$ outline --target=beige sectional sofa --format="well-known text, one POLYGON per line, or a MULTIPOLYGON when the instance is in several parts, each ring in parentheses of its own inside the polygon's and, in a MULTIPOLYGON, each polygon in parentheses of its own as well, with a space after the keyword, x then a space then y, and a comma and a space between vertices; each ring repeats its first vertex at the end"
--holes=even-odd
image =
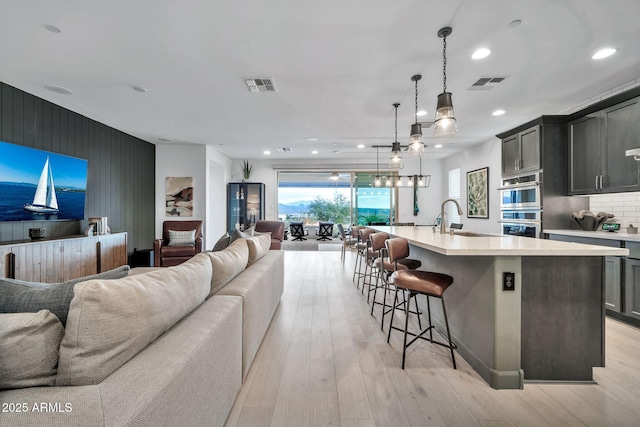
POLYGON ((111 280, 91 280, 76 284, 59 350, 59 363, 54 385, 0 390, 0 425, 28 426, 216 426, 224 424, 279 303, 284 284, 284 257, 281 251, 269 251, 270 239, 269 235, 237 240, 222 252, 205 252, 178 266, 160 269, 133 269, 127 277, 111 280))

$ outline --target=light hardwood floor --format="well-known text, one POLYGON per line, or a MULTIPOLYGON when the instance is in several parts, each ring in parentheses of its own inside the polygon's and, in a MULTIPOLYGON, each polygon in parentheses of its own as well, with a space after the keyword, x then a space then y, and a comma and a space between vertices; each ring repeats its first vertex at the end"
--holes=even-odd
POLYGON ((495 390, 489 387, 461 357, 457 355, 458 369, 453 370, 447 350, 425 342, 416 343, 408 349, 406 370, 400 369, 402 333, 392 334, 391 343, 386 344, 386 332, 380 331, 380 305, 372 317, 365 297, 356 289, 351 280, 354 253, 348 253, 346 263, 342 266, 339 252, 285 252, 285 291, 278 309, 227 421, 227 426, 343 426, 348 427, 383 426, 640 426, 640 330, 611 319, 606 320, 606 368, 596 368, 593 373, 598 384, 526 384, 523 390, 495 390))

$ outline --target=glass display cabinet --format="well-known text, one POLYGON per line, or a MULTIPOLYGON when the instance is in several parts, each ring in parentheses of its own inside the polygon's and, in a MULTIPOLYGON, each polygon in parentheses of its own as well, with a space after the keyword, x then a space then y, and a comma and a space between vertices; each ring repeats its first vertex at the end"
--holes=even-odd
POLYGON ((254 225, 257 220, 264 219, 265 211, 264 204, 265 185, 262 183, 229 183, 227 195, 227 230, 231 233, 235 229, 242 231, 254 225))

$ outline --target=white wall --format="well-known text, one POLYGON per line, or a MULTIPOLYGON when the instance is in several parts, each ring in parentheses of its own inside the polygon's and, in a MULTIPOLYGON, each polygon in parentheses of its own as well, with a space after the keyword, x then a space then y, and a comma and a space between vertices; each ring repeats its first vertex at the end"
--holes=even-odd
POLYGON ((231 160, 208 146, 195 144, 158 144, 156 148, 156 216, 155 233, 156 237, 160 237, 162 233, 162 223, 167 220, 187 220, 198 219, 203 220, 204 248, 211 246, 226 230, 226 184, 230 176, 231 160), (194 197, 193 217, 171 217, 166 215, 165 204, 165 182, 167 177, 193 177, 194 197))
MULTIPOLYGON (((500 185, 501 177, 501 144, 499 139, 493 138, 487 142, 450 156, 442 161, 442 190, 443 200, 447 198, 448 190, 448 171, 453 169, 460 168, 461 190, 461 206, 465 215, 461 218, 465 230, 492 233, 502 233, 498 221, 500 217, 500 210, 499 193, 497 189, 500 185), (484 167, 489 167, 489 183, 488 187, 489 201, 489 219, 467 218, 467 204, 466 173, 484 167)), ((438 203, 438 213, 441 207, 438 203)))

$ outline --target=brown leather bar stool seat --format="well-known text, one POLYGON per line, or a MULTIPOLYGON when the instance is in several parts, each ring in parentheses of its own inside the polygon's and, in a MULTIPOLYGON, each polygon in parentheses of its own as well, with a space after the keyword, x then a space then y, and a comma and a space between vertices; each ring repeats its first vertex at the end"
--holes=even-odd
MULTIPOLYGON (((418 339, 422 339, 450 349, 454 369, 456 369, 456 364, 454 350, 457 346, 452 342, 449 327, 444 298, 445 291, 452 285, 454 280, 451 276, 441 273, 416 270, 398 270, 392 274, 392 280, 396 287, 396 299, 398 290, 406 290, 409 294, 408 301, 413 297, 415 301, 417 295, 426 295, 429 326, 417 334, 408 332, 409 312, 407 308, 408 304, 405 305, 405 319, 403 348, 402 369, 404 369, 405 363, 406 349, 418 339), (446 331, 446 335, 432 324, 430 309, 430 296, 441 299, 446 331), (438 341, 433 338, 433 330, 439 333, 446 341, 446 343, 438 341), (414 337, 411 341, 407 343, 407 334, 414 337), (423 336, 428 333, 428 337, 423 336)), ((394 304, 388 335, 387 342, 389 342, 392 329, 403 330, 393 326, 394 314, 398 305, 394 304)))
MULTIPOLYGON (((378 270, 380 279, 383 285, 375 288, 371 312, 372 316, 376 304, 382 305, 381 330, 383 330, 384 324, 384 318, 391 310, 391 308, 387 309, 387 292, 391 292, 392 281, 390 279, 393 272, 401 270, 413 270, 421 267, 421 261, 408 258, 409 254, 409 244, 407 239, 397 237, 388 239, 384 243, 386 247, 382 250, 383 255, 374 261, 374 267, 378 270), (376 302, 377 290, 381 286, 384 290, 382 302, 376 302)), ((420 315, 419 311, 416 305, 416 311, 411 312, 420 315)), ((421 328, 420 317, 418 318, 420 328, 421 328)), ((404 300, 398 304, 405 304, 404 300)), ((394 305, 399 303, 394 300, 394 305)))

